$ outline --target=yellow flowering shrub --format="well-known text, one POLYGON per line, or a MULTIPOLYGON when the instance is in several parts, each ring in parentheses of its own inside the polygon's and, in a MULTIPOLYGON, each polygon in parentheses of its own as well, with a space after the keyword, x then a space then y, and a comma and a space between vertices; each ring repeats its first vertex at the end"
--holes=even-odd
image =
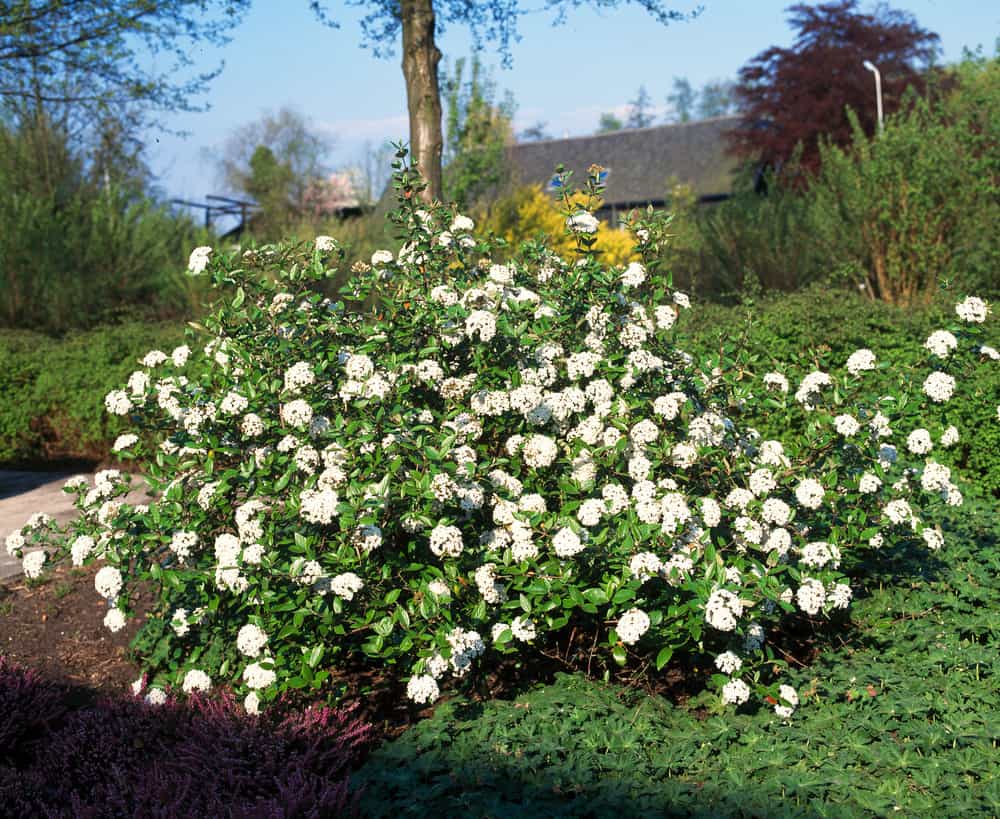
MULTIPOLYGON (((507 240, 514 247, 523 241, 536 238, 541 234, 545 235, 551 248, 561 256, 569 256, 574 248, 573 239, 565 234, 565 216, 561 213, 559 201, 549 196, 537 184, 517 188, 511 193, 493 202, 484 213, 480 213, 477 223, 483 236, 492 233, 507 240)), ((602 223, 598 230, 596 248, 601 254, 601 261, 607 265, 618 265, 639 260, 633 249, 634 241, 630 233, 623 229, 614 229, 602 223)), ((575 194, 572 200, 583 207, 585 198, 582 194, 575 194)))

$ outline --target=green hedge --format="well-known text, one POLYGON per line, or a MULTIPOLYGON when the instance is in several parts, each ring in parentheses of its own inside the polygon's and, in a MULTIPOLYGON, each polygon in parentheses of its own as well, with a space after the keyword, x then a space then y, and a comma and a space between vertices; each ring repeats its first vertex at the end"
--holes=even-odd
POLYGON ((151 349, 162 349, 167 353, 184 339, 183 327, 175 323, 161 324, 125 323, 71 335, 57 340, 41 334, 25 331, 0 330, 0 464, 10 466, 65 459, 101 459, 107 457, 109 444, 118 432, 120 421, 104 410, 104 397, 112 388, 120 388, 137 366, 137 360, 151 349))
MULTIPOLYGON (((679 325, 680 345, 698 358, 718 352, 721 346, 747 344, 759 358, 757 377, 772 369, 785 373, 793 383, 811 369, 842 369, 847 357, 858 348, 872 348, 881 363, 892 364, 865 377, 887 379, 912 366, 924 373, 930 354, 921 346, 931 331, 955 325, 954 305, 962 296, 948 291, 928 308, 903 309, 870 300, 847 291, 815 288, 792 294, 770 297, 742 308, 705 304, 685 315, 679 325)), ((962 384, 947 406, 948 421, 959 429, 963 440, 952 449, 935 451, 935 458, 959 470, 958 477, 968 482, 962 492, 1000 497, 1000 426, 996 414, 1000 391, 1000 364, 981 368, 982 378, 974 384, 962 384)), ((782 439, 795 432, 780 413, 743 419, 766 436, 782 439)), ((993 329, 992 346, 1000 346, 999 334, 993 329)))

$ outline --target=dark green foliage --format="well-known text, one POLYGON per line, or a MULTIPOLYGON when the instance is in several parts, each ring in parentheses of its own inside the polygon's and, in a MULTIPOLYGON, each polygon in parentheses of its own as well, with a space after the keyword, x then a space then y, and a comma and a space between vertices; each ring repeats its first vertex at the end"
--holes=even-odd
MULTIPOLYGON (((766 298, 753 305, 751 322, 749 308, 700 305, 694 320, 680 324, 680 346, 699 358, 744 343, 757 355, 757 377, 774 368, 786 374, 793 383, 810 370, 841 368, 849 355, 859 348, 870 347, 887 366, 865 376, 888 384, 891 377, 927 361, 928 353, 920 346, 931 332, 954 324, 953 304, 960 299, 959 293, 945 292, 930 307, 904 310, 848 292, 818 288, 766 298)), ((1000 428, 996 416, 996 400, 1000 393, 1000 371, 995 367, 983 367, 981 380, 974 384, 962 384, 947 406, 948 421, 958 428, 963 438, 955 448, 935 450, 935 458, 958 470, 958 476, 965 481, 962 492, 1000 497, 1000 428)), ((766 436, 786 440, 798 430, 790 429, 785 414, 763 414, 743 420, 766 436)))
POLYGON ((104 398, 108 391, 118 388, 138 366, 138 359, 151 349, 161 349, 169 354, 173 347, 183 342, 183 328, 175 324, 148 324, 133 322, 78 333, 57 341, 40 334, 23 331, 0 331, 0 462, 8 465, 55 458, 104 458, 121 421, 104 410, 104 398))
POLYGON ((855 568, 871 596, 854 604, 855 629, 846 635, 846 644, 788 676, 804 703, 787 725, 768 708, 711 716, 694 701, 679 707, 656 696, 567 675, 511 700, 477 704, 458 698, 440 706, 433 715, 375 753, 358 777, 368 787, 362 809, 370 816, 606 817, 687 816, 806 817, 993 815, 1000 800, 1000 769, 995 727, 1000 716, 999 662, 994 648, 1000 634, 993 614, 1000 605, 1000 545, 992 506, 957 514, 946 551, 930 566, 924 551, 883 554, 875 565, 855 568), (907 582, 883 589, 879 580, 890 571, 907 582))
POLYGON ((0 327, 17 327, 55 334, 119 319, 123 310, 150 317, 187 316, 205 290, 183 273, 190 249, 208 239, 189 219, 176 217, 137 190, 130 180, 92 180, 87 157, 70 149, 67 135, 50 122, 40 121, 30 126, 6 127, 0 122, 0 327))

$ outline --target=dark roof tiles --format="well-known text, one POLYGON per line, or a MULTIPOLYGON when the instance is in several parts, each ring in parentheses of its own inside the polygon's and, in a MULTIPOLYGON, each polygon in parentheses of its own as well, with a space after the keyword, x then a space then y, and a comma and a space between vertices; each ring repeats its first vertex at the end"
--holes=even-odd
POLYGON ((739 117, 721 117, 701 121, 636 129, 624 129, 606 134, 514 144, 509 150, 513 167, 521 183, 547 186, 560 163, 574 172, 573 187, 582 187, 589 166, 596 163, 608 169, 604 198, 606 205, 631 205, 664 200, 671 178, 691 185, 698 197, 723 195, 730 192, 736 160, 726 154, 725 132, 736 127, 739 117))

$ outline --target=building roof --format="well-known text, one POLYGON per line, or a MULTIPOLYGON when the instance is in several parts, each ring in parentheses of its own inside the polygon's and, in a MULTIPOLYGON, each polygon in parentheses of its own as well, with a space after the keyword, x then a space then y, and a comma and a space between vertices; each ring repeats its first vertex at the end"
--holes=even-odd
POLYGON ((738 162, 726 153, 725 133, 736 126, 739 117, 728 116, 699 121, 634 129, 626 129, 599 135, 518 143, 510 147, 510 159, 521 183, 541 185, 547 187, 560 163, 574 172, 573 187, 581 187, 590 164, 598 164, 608 169, 604 199, 606 206, 619 205, 624 206, 665 200, 671 178, 690 185, 698 197, 714 197, 728 194, 732 187, 732 175, 738 162))

